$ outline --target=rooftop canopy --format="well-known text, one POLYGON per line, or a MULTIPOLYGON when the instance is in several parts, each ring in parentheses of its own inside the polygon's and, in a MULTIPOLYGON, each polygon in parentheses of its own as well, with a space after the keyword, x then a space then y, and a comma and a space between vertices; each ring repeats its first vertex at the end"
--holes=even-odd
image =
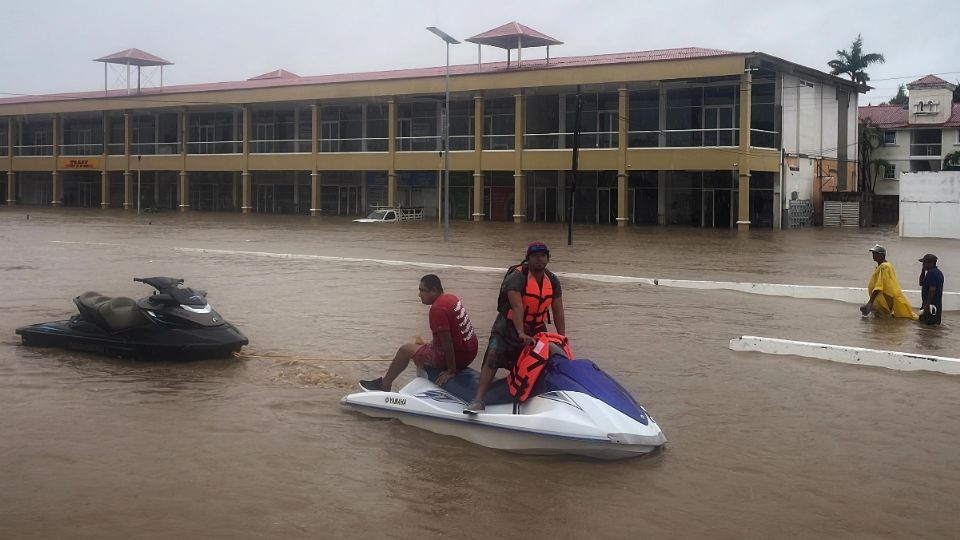
POLYGON ((299 75, 283 69, 278 69, 273 71, 249 78, 248 80, 258 80, 281 79, 298 79, 301 77, 299 75))
POLYGON ((466 39, 468 42, 492 46, 509 50, 510 49, 556 45, 564 43, 514 21, 488 31, 466 39))
POLYGON ((142 66, 157 66, 172 65, 173 63, 156 56, 135 48, 132 48, 122 51, 93 60, 98 62, 127 65, 142 66))

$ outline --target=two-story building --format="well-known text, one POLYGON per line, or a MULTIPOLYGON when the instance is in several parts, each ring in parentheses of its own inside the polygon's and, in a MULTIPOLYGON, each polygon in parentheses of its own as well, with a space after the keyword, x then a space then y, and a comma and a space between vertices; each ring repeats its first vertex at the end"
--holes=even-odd
MULTIPOLYGON (((856 182, 857 97, 866 87, 762 53, 688 48, 576 57, 521 58, 522 50, 561 43, 515 22, 468 39, 479 46, 505 48, 508 61, 449 66, 450 218, 468 220, 563 221, 571 202, 573 148, 579 98, 581 110, 574 221, 585 223, 675 225, 727 228, 782 227, 791 200, 809 200, 825 189, 854 190, 856 182)), ((166 209, 357 216, 373 205, 421 206, 435 216, 441 208, 442 128, 446 68, 432 68, 306 77, 280 70, 242 81, 0 99, 0 185, 8 204, 166 209)), ((138 65, 170 63, 134 49, 110 56, 138 65)))
POLYGON ((941 171, 944 156, 960 149, 960 103, 953 103, 953 93, 957 86, 935 76, 928 75, 907 85, 909 92, 909 106, 892 105, 860 106, 859 116, 862 121, 868 121, 883 132, 883 145, 874 152, 874 158, 885 160, 888 164, 881 172, 875 191, 878 195, 898 195, 901 172, 941 171))

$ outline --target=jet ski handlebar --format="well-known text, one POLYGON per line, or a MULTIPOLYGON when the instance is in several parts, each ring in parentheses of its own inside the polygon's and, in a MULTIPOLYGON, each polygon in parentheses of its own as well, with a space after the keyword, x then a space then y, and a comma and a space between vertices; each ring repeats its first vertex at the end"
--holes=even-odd
POLYGON ((134 278, 134 281, 146 284, 151 286, 156 290, 156 294, 152 295, 151 299, 159 303, 170 304, 202 305, 206 304, 206 292, 179 286, 185 281, 180 278, 175 278, 156 276, 158 277, 138 278, 134 278))

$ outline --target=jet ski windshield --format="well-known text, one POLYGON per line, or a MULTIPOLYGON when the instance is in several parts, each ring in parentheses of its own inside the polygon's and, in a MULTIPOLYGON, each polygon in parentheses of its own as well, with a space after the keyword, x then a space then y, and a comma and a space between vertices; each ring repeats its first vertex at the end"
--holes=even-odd
POLYGON ((157 276, 159 277, 139 278, 134 278, 134 281, 144 283, 153 287, 158 292, 150 298, 159 302, 171 304, 177 304, 189 306, 197 306, 201 307, 207 305, 206 294, 204 291, 199 291, 186 287, 182 287, 183 279, 157 276))
POLYGON ((604 372, 592 361, 585 359, 568 360, 562 358, 554 360, 552 356, 536 383, 533 394, 538 395, 554 391, 572 391, 584 393, 600 400, 646 426, 649 421, 648 414, 632 396, 618 383, 604 372))

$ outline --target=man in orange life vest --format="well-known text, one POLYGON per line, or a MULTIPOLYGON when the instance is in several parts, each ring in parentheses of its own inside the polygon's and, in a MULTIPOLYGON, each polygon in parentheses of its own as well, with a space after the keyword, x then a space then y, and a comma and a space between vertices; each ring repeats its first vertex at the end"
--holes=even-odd
POLYGON ((498 368, 511 369, 516 362, 523 347, 533 341, 531 336, 546 329, 547 312, 552 310, 557 334, 565 334, 565 320, 560 282, 556 275, 546 269, 551 256, 548 247, 542 242, 534 242, 528 245, 524 262, 504 278, 498 300, 498 315, 493 325, 484 359, 477 391, 474 399, 463 411, 467 414, 475 414, 485 409, 484 398, 498 368))
POLYGON ((476 357, 478 350, 478 340, 473 328, 469 315, 459 298, 452 294, 444 293, 441 282, 438 276, 431 274, 422 277, 419 286, 419 297, 422 303, 430 306, 429 321, 434 340, 427 344, 408 343, 400 347, 383 377, 370 380, 361 380, 359 384, 364 389, 370 391, 390 391, 394 381, 408 365, 411 359, 418 365, 446 370, 435 381, 437 385, 442 386, 459 371, 468 366, 476 357))

